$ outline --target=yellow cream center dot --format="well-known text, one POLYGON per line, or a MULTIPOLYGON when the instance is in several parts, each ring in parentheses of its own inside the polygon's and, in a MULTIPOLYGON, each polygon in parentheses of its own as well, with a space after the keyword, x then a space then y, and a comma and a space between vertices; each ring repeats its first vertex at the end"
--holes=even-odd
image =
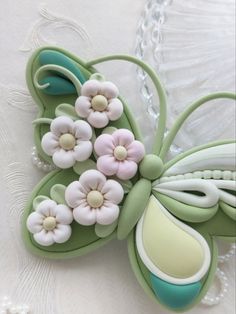
POLYGON ((127 151, 125 147, 123 146, 117 146, 114 150, 114 156, 117 160, 121 161, 125 159, 126 159, 127 155, 127 151))
POLYGON ((64 149, 66 150, 70 150, 73 149, 76 143, 75 137, 71 134, 70 133, 66 133, 66 134, 61 135, 59 141, 60 146, 64 149))
POLYGON ((107 98, 102 95, 96 95, 96 96, 92 98, 91 105, 92 103, 92 108, 96 111, 100 111, 100 112, 104 111, 107 107, 108 103, 107 98))
POLYGON ((45 230, 49 231, 53 230, 56 226, 56 220, 55 218, 50 216, 51 217, 46 217, 43 222, 43 226, 45 230))
POLYGON ((101 193, 101 192, 93 190, 94 191, 90 191, 87 195, 87 201, 90 207, 95 208, 101 207, 104 201, 104 198, 102 194, 101 193))

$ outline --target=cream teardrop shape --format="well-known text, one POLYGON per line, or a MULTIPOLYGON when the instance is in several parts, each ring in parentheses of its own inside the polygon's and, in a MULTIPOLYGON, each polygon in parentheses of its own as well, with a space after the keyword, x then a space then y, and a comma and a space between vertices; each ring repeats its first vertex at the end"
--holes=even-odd
POLYGON ((210 251, 207 243, 203 237, 197 232, 171 215, 154 196, 151 196, 147 207, 143 215, 136 228, 136 243, 139 255, 146 267, 156 276, 164 280, 174 284, 188 284, 199 281, 206 273, 210 265, 210 251))

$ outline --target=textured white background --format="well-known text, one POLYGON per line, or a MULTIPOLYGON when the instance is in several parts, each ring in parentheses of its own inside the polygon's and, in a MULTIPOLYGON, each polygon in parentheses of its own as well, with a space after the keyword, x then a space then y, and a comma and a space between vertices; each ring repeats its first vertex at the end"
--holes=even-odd
MULTIPOLYGON (((37 110, 27 92, 25 82, 25 65, 30 54, 36 46, 48 43, 61 46, 87 59, 107 54, 120 53, 134 54, 136 46, 137 30, 146 4, 144 0, 128 0, 110 1, 106 0, 88 1, 79 0, 63 1, 49 0, 45 2, 49 13, 41 9, 42 16, 39 12, 39 2, 30 0, 9 0, 1 3, 0 22, 0 156, 0 296, 9 295, 14 304, 29 304, 32 314, 117 314, 130 313, 141 314, 168 313, 146 296, 136 281, 129 264, 125 242, 114 241, 101 249, 84 257, 66 261, 49 261, 35 257, 26 252, 20 236, 20 220, 27 197, 34 186, 43 175, 32 166, 30 158, 33 141, 31 121, 35 118, 37 110)), ((118 63, 117 65, 111 64, 101 67, 107 76, 118 84, 122 93, 129 101, 147 139, 147 143, 153 135, 147 114, 144 120, 145 109, 140 107, 142 102, 138 92, 139 84, 134 67, 118 63)), ((212 314, 222 313, 233 314, 235 292, 234 281, 235 260, 222 267, 230 278, 229 293, 220 305, 210 309, 212 314)), ((202 305, 188 313, 202 314, 210 310, 202 305)), ((170 83, 171 75, 165 76, 165 70, 161 69, 166 83, 170 83)), ((176 97, 183 98, 181 91, 176 97)), ((172 19, 172 23, 182 23, 172 19)), ((182 144, 186 144, 185 136, 182 144)), ((173 108, 173 96, 171 102, 173 108)))

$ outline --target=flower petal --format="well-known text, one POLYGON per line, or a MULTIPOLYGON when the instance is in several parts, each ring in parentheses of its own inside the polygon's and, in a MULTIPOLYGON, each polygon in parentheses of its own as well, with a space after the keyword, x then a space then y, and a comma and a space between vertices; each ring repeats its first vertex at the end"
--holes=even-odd
POLYGON ((54 164, 60 168, 65 169, 72 167, 75 163, 75 159, 74 152, 73 150, 67 151, 61 148, 60 150, 56 151, 53 155, 53 160, 54 164))
POLYGON ((114 121, 120 118, 123 112, 123 105, 121 101, 117 98, 113 98, 115 99, 111 99, 107 108, 108 113, 107 111, 108 118, 112 121, 114 121))
POLYGON ((108 225, 112 223, 118 218, 119 214, 119 208, 117 205, 107 202, 105 202, 103 206, 99 209, 98 209, 96 213, 96 217, 97 223, 101 224, 102 225, 108 225))
POLYGON ((132 132, 127 129, 117 129, 112 135, 116 146, 120 145, 121 146, 125 146, 127 148, 134 140, 134 136, 132 132))
POLYGON ((43 228, 43 222, 44 216, 36 212, 32 212, 28 217, 27 220, 26 225, 27 223, 27 229, 32 233, 36 233, 40 232, 43 228))
POLYGON ((59 140, 58 136, 57 136, 51 132, 49 132, 45 134, 44 135, 42 138, 41 145, 43 150, 47 155, 52 156, 59 148, 59 140))
POLYGON ((69 133, 73 133, 74 131, 74 123, 72 119, 68 117, 64 116, 62 116, 55 118, 51 123, 50 130, 51 128, 51 132, 58 136, 59 136, 62 134, 69 133))
POLYGON ((81 120, 78 120, 74 122, 75 132, 75 137, 79 140, 90 140, 92 136, 92 130, 89 124, 85 121, 81 120))
POLYGON ((73 220, 73 215, 71 209, 67 206, 62 204, 58 204, 55 209, 56 215, 56 220, 58 223, 68 225, 66 224, 71 224, 73 220))
POLYGON ((84 161, 88 159, 92 153, 93 147, 91 142, 89 141, 79 141, 78 146, 77 144, 74 148, 74 156, 75 160, 80 161, 84 161))
POLYGON ((57 225, 57 229, 56 227, 53 231, 53 238, 56 243, 63 243, 67 241, 70 237, 72 232, 71 227, 70 225, 58 224, 57 225))
POLYGON ((108 124, 109 120, 106 112, 93 111, 92 110, 87 119, 90 124, 96 128, 102 128, 106 126, 108 124))
POLYGON ((88 206, 85 206, 81 205, 77 207, 73 210, 73 215, 75 220, 82 225, 92 225, 96 223, 96 209, 92 209, 88 206))
POLYGON ((48 231, 48 233, 46 230, 42 229, 39 233, 35 233, 33 236, 35 241, 41 245, 44 246, 49 246, 53 244, 54 242, 53 236, 53 232, 52 231, 48 231))
POLYGON ((119 163, 113 156, 105 155, 100 157, 99 157, 97 161, 97 169, 106 175, 109 176, 116 174, 116 173, 118 170, 119 163))
POLYGON ((125 160, 124 161, 119 163, 119 165, 117 173, 116 172, 117 177, 123 180, 127 180, 131 178, 136 174, 137 170, 137 165, 134 161, 128 160, 130 161, 125 160))
POLYGON ((145 149, 143 144, 139 141, 135 140, 129 145, 127 149, 128 153, 127 158, 129 160, 131 160, 137 163, 141 161, 143 158, 145 154, 145 149))
POLYGON ((106 177, 100 172, 96 170, 88 170, 81 174, 79 181, 85 190, 89 192, 91 190, 96 190, 101 191, 106 181, 106 177))
POLYGON ((119 183, 114 180, 107 180, 102 189, 101 192, 104 196, 105 200, 107 200, 111 203, 118 204, 122 201, 124 194, 123 188, 122 187, 119 183))
POLYGON ((107 155, 112 155, 115 147, 113 142, 113 138, 112 135, 108 134, 101 134, 96 140, 94 144, 94 148, 96 153, 98 156, 107 155))
POLYGON ((70 183, 66 189, 65 194, 65 199, 67 203, 70 207, 74 208, 78 206, 83 202, 86 200, 86 195, 87 193, 79 181, 75 181, 71 183, 70 183))
POLYGON ((82 96, 93 97, 98 94, 101 88, 101 82, 100 82, 97 80, 87 80, 83 85, 81 89, 81 94, 82 96))
POLYGON ((91 99, 89 97, 83 96, 79 96, 81 97, 78 97, 75 103, 75 109, 78 115, 83 118, 87 118, 91 111, 92 111, 91 104, 91 99))
POLYGON ((100 89, 101 94, 105 96, 108 99, 115 98, 117 97, 119 93, 118 89, 115 84, 111 83, 113 82, 105 81, 107 82, 102 82, 101 85, 101 91, 100 89))
POLYGON ((57 205, 55 201, 48 199, 43 201, 37 206, 36 211, 38 213, 45 217, 51 216, 55 217, 56 211, 56 207, 57 205))

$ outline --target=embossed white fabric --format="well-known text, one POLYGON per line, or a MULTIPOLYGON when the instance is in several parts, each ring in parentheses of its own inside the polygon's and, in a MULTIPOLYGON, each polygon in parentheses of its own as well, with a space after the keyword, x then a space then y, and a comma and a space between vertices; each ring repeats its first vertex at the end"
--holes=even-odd
MULTIPOLYGON (((136 45, 136 32, 147 1, 143 0, 128 0, 110 1, 106 0, 92 1, 74 0, 68 1, 44 0, 45 6, 38 8, 39 2, 28 0, 1 1, 0 20, 0 67, 1 71, 0 82, 0 258, 0 297, 9 296, 13 304, 28 304, 32 314, 114 314, 133 313, 140 314, 169 313, 148 298, 138 283, 129 265, 126 242, 114 241, 102 248, 86 256, 64 261, 54 261, 36 257, 27 252, 22 241, 20 222, 25 204, 33 188, 45 174, 36 169, 31 163, 31 151, 33 144, 33 128, 31 122, 36 117, 37 109, 26 88, 25 77, 25 68, 27 60, 34 48, 47 44, 62 46, 83 58, 90 59, 107 54, 125 53, 134 54, 136 45)), ((147 147, 149 147, 153 132, 140 96, 136 91, 140 88, 135 67, 123 62, 111 63, 110 62, 99 67, 110 81, 114 82, 131 105, 136 118, 146 137, 147 147)), ((235 260, 232 259, 221 267, 229 278, 229 292, 219 305, 210 309, 212 314, 226 313, 233 314, 234 302, 234 278, 235 260)), ((210 310, 205 306, 200 305, 188 313, 203 314, 210 310)), ((170 13, 175 23, 182 23, 177 11, 170 13)), ((186 37, 183 30, 178 37, 179 44, 186 37)), ((219 126, 227 125, 227 121, 216 120, 219 126)), ((224 61, 227 50, 223 50, 221 59, 216 62, 224 61)), ((218 78, 228 74, 220 70, 218 78)), ((191 136, 196 136, 199 125, 191 136)), ((183 94, 179 91, 177 96, 184 98, 183 94)), ((212 74, 211 80, 215 81, 216 77, 212 74)), ((205 138, 205 132, 199 134, 205 138)), ((205 91, 211 92, 209 86, 205 91)), ((185 139, 177 144, 185 143, 185 139)), ((179 0, 173 3, 183 3, 179 0)), ((227 19, 224 24, 227 29, 227 19)), ((168 81, 168 74, 164 80, 168 81)), ((214 27, 217 31, 217 22, 214 27)), ((177 81, 172 80, 172 85, 177 81)), ((206 114, 210 117, 209 110, 206 114)), ((170 120, 176 115, 171 115, 170 120)), ((207 6, 207 0, 203 5, 207 6)))

